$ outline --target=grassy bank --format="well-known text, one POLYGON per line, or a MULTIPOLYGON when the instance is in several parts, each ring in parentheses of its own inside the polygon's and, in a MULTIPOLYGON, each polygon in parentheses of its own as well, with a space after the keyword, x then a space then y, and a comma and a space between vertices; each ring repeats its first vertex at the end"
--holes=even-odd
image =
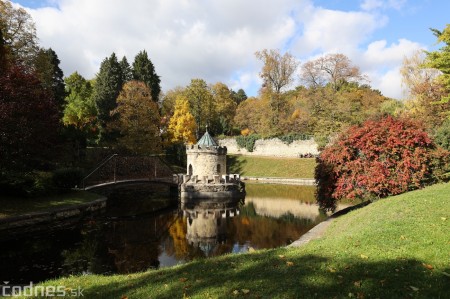
POLYGON ((428 188, 381 200, 359 210, 354 211, 335 220, 322 238, 299 248, 287 248, 259 251, 244 254, 223 256, 207 260, 201 260, 171 268, 134 274, 109 276, 95 275, 75 276, 47 282, 46 285, 63 285, 69 288, 83 287, 85 298, 239 298, 429 298, 445 298, 450 292, 449 240, 450 202, 450 184, 440 184, 428 188))
POLYGON ((49 196, 32 198, 26 198, 8 197, 0 196, 0 218, 10 217, 33 212, 45 211, 84 203, 96 200, 103 197, 97 194, 85 191, 73 191, 68 193, 49 196))
POLYGON ((228 156, 227 163, 229 167, 229 173, 239 173, 243 176, 260 177, 272 177, 295 178, 314 178, 314 170, 316 163, 314 158, 280 158, 272 157, 250 156, 228 156))

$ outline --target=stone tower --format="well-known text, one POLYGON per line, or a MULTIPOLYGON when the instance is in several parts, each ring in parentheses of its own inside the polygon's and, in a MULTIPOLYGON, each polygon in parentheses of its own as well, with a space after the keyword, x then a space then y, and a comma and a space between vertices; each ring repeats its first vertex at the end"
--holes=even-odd
POLYGON ((187 174, 174 174, 174 181, 179 185, 180 197, 182 203, 187 203, 192 200, 195 202, 200 199, 217 199, 226 200, 230 198, 238 200, 245 197, 245 184, 241 182, 239 174, 226 174, 227 167, 226 160, 227 148, 217 144, 206 130, 202 138, 194 145, 186 145, 187 163, 187 174))
POLYGON ((196 176, 200 179, 207 175, 211 180, 215 174, 221 177, 226 173, 226 160, 227 148, 218 145, 213 139, 207 130, 206 131, 202 138, 194 145, 188 145, 186 149, 187 157, 187 174, 191 176, 196 176))

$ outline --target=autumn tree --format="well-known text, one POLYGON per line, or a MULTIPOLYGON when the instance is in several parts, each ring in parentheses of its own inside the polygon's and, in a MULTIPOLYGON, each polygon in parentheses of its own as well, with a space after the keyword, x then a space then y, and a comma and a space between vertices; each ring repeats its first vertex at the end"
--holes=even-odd
POLYGON ((59 119, 57 106, 50 93, 42 87, 41 83, 34 73, 19 65, 13 65, 4 70, 0 75, 0 171, 27 171, 35 169, 39 169, 43 167, 55 158, 54 146, 58 143, 57 134, 59 127, 59 119))
POLYGON ((406 113, 410 116, 421 120, 430 132, 435 128, 440 126, 447 117, 447 113, 450 107, 450 103, 444 103, 438 104, 445 93, 445 87, 438 79, 441 73, 438 69, 426 67, 425 63, 426 55, 423 51, 417 51, 409 57, 405 57, 400 71, 402 76, 402 82, 405 89, 407 97, 406 106, 406 113))
POLYGON ((210 87, 212 92, 215 104, 215 113, 217 116, 216 121, 213 125, 216 129, 216 134, 222 134, 229 133, 233 126, 233 121, 236 111, 237 105, 233 97, 232 91, 223 83, 218 82, 210 87))
POLYGON ((66 106, 64 111, 63 122, 66 125, 71 125, 82 131, 90 131, 95 130, 94 124, 95 122, 97 113, 95 103, 93 100, 93 88, 91 82, 87 80, 77 72, 75 72, 65 79, 67 97, 65 98, 66 106))
POLYGON ((93 93, 93 99, 96 105, 99 130, 99 142, 111 142, 114 138, 115 134, 107 129, 107 124, 112 121, 111 116, 111 111, 117 107, 117 103, 116 100, 122 88, 123 82, 123 76, 120 65, 114 52, 110 57, 103 60, 100 66, 100 70, 96 77, 96 82, 93 93))
POLYGON ((211 91, 206 82, 202 79, 192 79, 190 85, 186 89, 185 94, 189 102, 191 112, 196 122, 197 126, 196 136, 198 140, 200 134, 199 129, 204 128, 208 125, 211 125, 216 119, 214 98, 211 91))
POLYGON ((294 56, 287 52, 283 55, 277 50, 271 50, 263 49, 265 50, 255 52, 256 57, 263 62, 263 67, 260 73, 260 77, 264 80, 264 85, 272 90, 277 94, 279 94, 283 88, 287 86, 293 82, 296 70, 299 63, 294 56))
POLYGON ((58 105, 59 110, 61 111, 61 116, 64 109, 65 103, 64 99, 66 95, 65 90, 64 75, 62 70, 59 65, 60 65, 60 61, 57 56, 56 52, 50 48, 48 49, 40 49, 36 55, 34 62, 34 66, 38 77, 43 87, 53 94, 54 99, 58 105))
POLYGON ((184 95, 185 91, 184 87, 177 86, 177 87, 167 90, 163 95, 161 101, 161 113, 163 117, 171 117, 174 113, 176 100, 180 95, 184 95))
POLYGON ((280 120, 280 113, 284 110, 285 100, 281 93, 282 89, 290 85, 294 80, 294 75, 299 63, 294 56, 287 52, 283 55, 277 50, 271 50, 263 49, 265 50, 255 52, 256 57, 263 62, 263 66, 259 76, 263 79, 262 97, 267 97, 270 103, 272 112, 269 114, 272 124, 275 129, 278 129, 278 124, 280 120))
POLYGON ((196 125, 195 120, 193 116, 189 110, 189 103, 186 97, 181 95, 177 95, 176 101, 173 115, 170 120, 168 128, 168 132, 170 137, 170 142, 179 142, 188 143, 192 144, 196 142, 195 131, 196 133, 196 125))
POLYGON ((156 72, 153 64, 149 58, 147 53, 144 49, 136 55, 133 64, 132 74, 134 80, 142 81, 148 86, 151 91, 152 100, 158 103, 159 95, 161 91, 160 82, 160 78, 156 72))
POLYGON ((431 29, 433 33, 437 38, 437 43, 444 43, 444 46, 437 51, 426 52, 426 59, 423 67, 433 68, 439 70, 441 73, 437 79, 439 83, 445 87, 445 93, 442 97, 442 103, 448 103, 450 100, 450 24, 447 24, 446 28, 442 31, 435 29, 431 29))
POLYGON ((270 118, 266 117, 271 114, 270 105, 267 100, 263 100, 253 97, 251 97, 240 103, 236 110, 236 114, 234 118, 234 122, 237 127, 241 130, 246 130, 250 133, 255 133, 264 136, 270 136, 271 127, 270 118))
POLYGON ((161 150, 161 140, 159 127, 160 123, 160 118, 158 106, 152 99, 151 91, 145 83, 140 81, 131 81, 124 84, 123 88, 117 100, 117 107, 110 113, 114 116, 114 121, 110 123, 111 127, 120 133, 118 140, 119 145, 132 153, 141 155, 159 153, 161 150))
POLYGON ((14 60, 29 69, 33 67, 33 61, 38 51, 36 31, 35 24, 30 15, 22 8, 14 8, 10 1, 0 1, 0 28, 2 32, 4 43, 9 50, 8 53, 14 56, 14 60))
POLYGON ((323 86, 326 84, 330 84, 335 91, 339 90, 345 82, 356 82, 360 83, 368 80, 360 71, 359 67, 353 65, 348 57, 343 54, 329 54, 304 63, 301 68, 300 78, 307 86, 314 87, 323 86))
POLYGON ((414 121, 407 119, 397 119, 390 116, 384 118, 369 120, 360 125, 351 127, 340 135, 335 141, 321 152, 316 169, 315 177, 318 184, 317 197, 320 207, 326 210, 334 210, 336 202, 342 199, 372 199, 385 197, 416 189, 435 182, 442 178, 442 174, 448 171, 450 153, 437 148, 423 128, 414 121))

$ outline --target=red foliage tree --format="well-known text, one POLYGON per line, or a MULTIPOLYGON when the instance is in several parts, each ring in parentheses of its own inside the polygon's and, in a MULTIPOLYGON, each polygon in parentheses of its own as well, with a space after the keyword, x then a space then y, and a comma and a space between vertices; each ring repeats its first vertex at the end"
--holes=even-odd
POLYGON ((443 170, 448 163, 450 154, 446 150, 438 149, 420 125, 411 120, 405 119, 396 119, 389 116, 378 120, 370 120, 365 122, 360 126, 351 127, 345 132, 331 145, 325 148, 318 159, 318 165, 316 169, 316 179, 318 183, 317 197, 320 207, 326 210, 334 210, 336 201, 344 198, 353 199, 369 199, 380 198, 398 194, 438 181, 443 170))
POLYGON ((22 67, 13 64, 0 73, 0 171, 13 170, 19 171, 38 168, 42 166, 42 162, 47 160, 54 156, 54 146, 57 141, 57 136, 59 123, 57 107, 51 95, 42 88, 40 82, 34 74, 26 72, 22 67))

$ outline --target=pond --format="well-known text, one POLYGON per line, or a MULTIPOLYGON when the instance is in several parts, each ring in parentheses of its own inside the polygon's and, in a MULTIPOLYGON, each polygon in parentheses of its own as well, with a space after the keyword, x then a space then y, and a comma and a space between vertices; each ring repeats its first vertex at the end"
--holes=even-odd
POLYGON ((301 186, 262 184, 246 184, 247 194, 245 200, 221 202, 205 201, 195 205, 180 205, 177 200, 170 200, 155 186, 133 186, 118 188, 109 196, 106 211, 101 215, 85 219, 75 226, 68 229, 41 233, 0 242, 0 278, 17 284, 42 281, 51 278, 83 273, 107 274, 136 272, 152 268, 166 267, 198 259, 230 253, 237 253, 266 248, 273 248, 290 244, 318 223, 326 219, 326 215, 319 212, 314 197, 315 188, 311 186, 301 186))

